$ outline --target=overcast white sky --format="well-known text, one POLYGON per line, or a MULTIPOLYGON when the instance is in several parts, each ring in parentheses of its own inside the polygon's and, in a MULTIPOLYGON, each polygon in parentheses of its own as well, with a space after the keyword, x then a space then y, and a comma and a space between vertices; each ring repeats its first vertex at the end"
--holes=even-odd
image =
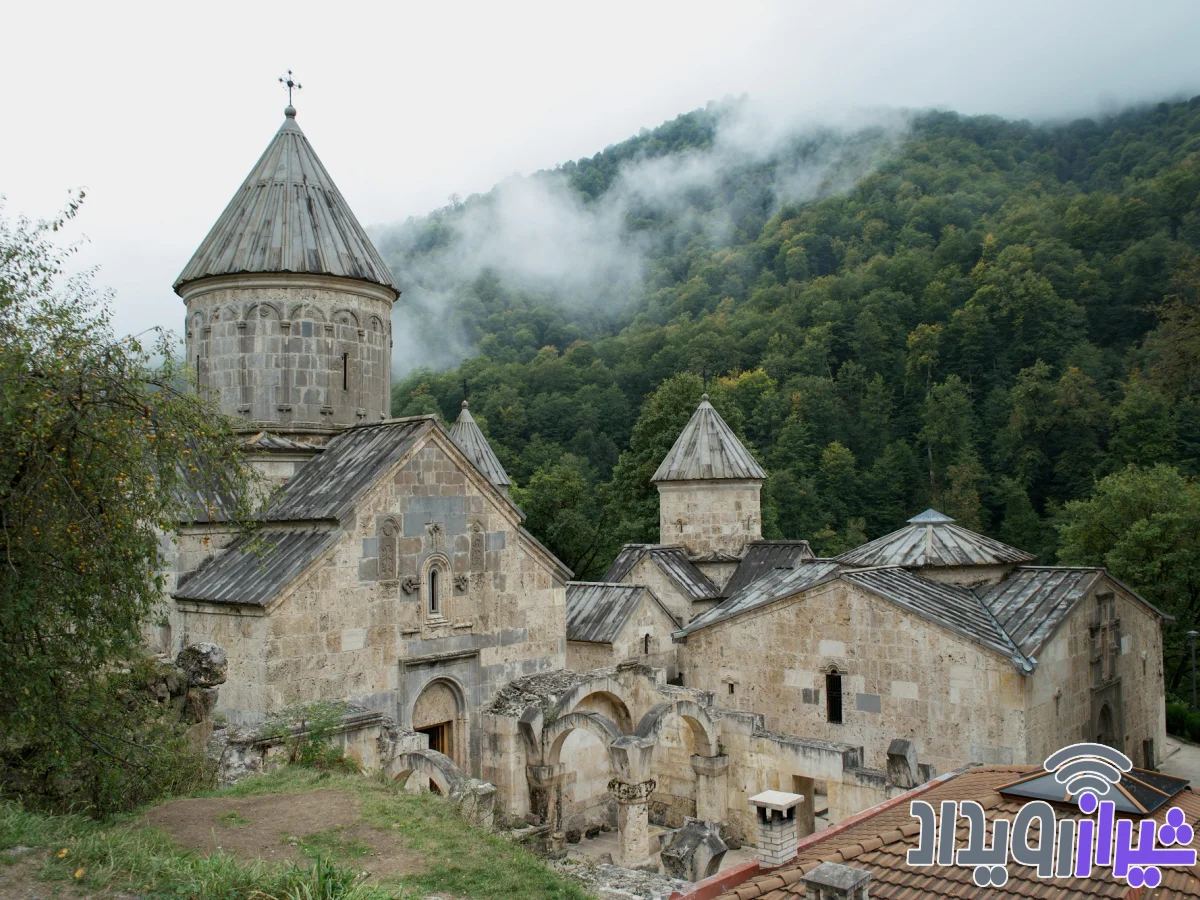
POLYGON ((297 97, 300 124, 360 219, 368 227, 421 214, 445 203, 448 195, 487 190, 496 180, 585 155, 723 95, 748 93, 784 114, 884 106, 949 108, 1038 119, 1100 113, 1134 102, 1200 93, 1200 1, 1167 0, 1139 3, 1007 0, 1003 3, 833 0, 552 3, 322 2, 79 3, 0 0, 0 193, 7 196, 7 215, 49 216, 61 206, 70 187, 86 186, 90 194, 76 232, 91 239, 84 260, 102 265, 99 281, 116 289, 116 325, 124 332, 159 324, 177 327, 184 312, 170 285, 279 126, 286 98, 275 78, 290 66, 304 87, 297 97))

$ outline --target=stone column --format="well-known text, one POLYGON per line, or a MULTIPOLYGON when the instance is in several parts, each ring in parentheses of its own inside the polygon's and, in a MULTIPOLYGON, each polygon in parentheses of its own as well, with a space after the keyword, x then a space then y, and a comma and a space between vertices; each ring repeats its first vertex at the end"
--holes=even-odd
POLYGON ((647 863, 651 855, 649 836, 648 807, 649 797, 656 787, 656 781, 652 779, 636 783, 625 782, 615 778, 609 784, 609 789, 616 798, 618 805, 618 852, 614 860, 614 864, 627 868, 633 868, 647 863))
POLYGON ((561 802, 562 786, 565 775, 565 767, 560 764, 552 766, 527 765, 526 770, 530 793, 530 805, 531 815, 541 823, 550 827, 551 833, 561 830, 561 802))
POLYGON ((719 823, 728 820, 727 782, 729 765, 728 757, 724 755, 709 757, 694 755, 690 757, 692 767, 697 776, 696 818, 711 823, 719 823))
POLYGON ((750 798, 749 803, 755 808, 757 824, 757 853, 761 867, 765 869, 781 866, 796 856, 798 838, 797 833, 796 810, 804 799, 801 795, 772 790, 768 790, 750 798))

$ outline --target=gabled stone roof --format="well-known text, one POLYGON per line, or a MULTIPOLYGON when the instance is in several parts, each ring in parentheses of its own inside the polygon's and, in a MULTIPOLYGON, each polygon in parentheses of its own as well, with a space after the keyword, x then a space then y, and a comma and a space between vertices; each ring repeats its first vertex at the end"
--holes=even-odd
POLYGON ((336 528, 296 530, 265 530, 256 534, 240 537, 220 554, 207 560, 172 593, 176 599, 264 607, 327 548, 337 540, 339 532, 336 528))
POLYGON ((1032 666, 1020 652, 1016 644, 990 613, 986 605, 968 588, 923 578, 900 566, 843 572, 844 580, 1012 659, 1019 667, 1032 671, 1032 666))
POLYGON ((728 597, 719 604, 696 617, 678 633, 685 635, 800 593, 836 578, 841 568, 831 560, 800 561, 795 567, 774 569, 728 597))
POLYGON ((283 273, 328 275, 359 280, 384 286, 398 296, 390 270, 366 234, 296 122, 294 108, 288 107, 283 125, 175 282, 176 293, 189 282, 220 275, 283 273))
POLYGON ((932 567, 1019 564, 1035 560, 1033 555, 957 525, 953 519, 931 508, 909 520, 906 527, 841 554, 837 560, 847 566, 883 566, 932 567))
POLYGON ((567 618, 566 623, 566 637, 570 641, 612 644, 645 595, 658 605, 677 628, 680 623, 649 589, 644 586, 597 582, 568 582, 566 590, 567 618))
POLYGON ((780 569, 792 569, 806 560, 813 560, 815 556, 808 541, 803 540, 785 541, 762 540, 748 543, 744 556, 724 587, 725 596, 731 596, 773 571, 780 569))
POLYGON ((695 480, 765 480, 766 474, 714 408, 705 394, 690 420, 651 479, 652 483, 695 480))
POLYGON ((286 483, 261 516, 264 522, 340 520, 389 467, 404 456, 422 434, 439 426, 434 416, 418 416, 352 427, 333 438, 322 453, 308 462, 286 483))
POLYGON ((460 415, 450 429, 450 437, 467 458, 471 460, 483 475, 496 486, 506 490, 511 485, 511 481, 487 440, 468 410, 468 401, 462 400, 460 415))
POLYGON ((612 583, 622 582, 625 577, 643 557, 648 555, 655 564, 689 599, 699 601, 717 599, 723 596, 722 591, 703 574, 687 556, 682 547, 673 545, 629 544, 623 546, 601 581, 612 583))

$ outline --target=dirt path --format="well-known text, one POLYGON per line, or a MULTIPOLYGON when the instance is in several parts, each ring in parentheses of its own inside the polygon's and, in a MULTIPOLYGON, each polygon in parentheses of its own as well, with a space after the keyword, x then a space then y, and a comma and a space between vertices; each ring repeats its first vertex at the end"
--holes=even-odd
POLYGON ((360 822, 358 798, 333 788, 300 793, 258 796, 175 800, 151 810, 144 816, 144 824, 162 828, 180 847, 209 855, 219 849, 244 860, 258 858, 270 863, 305 860, 319 854, 378 877, 397 876, 422 870, 424 861, 420 854, 404 848, 396 836, 360 822))

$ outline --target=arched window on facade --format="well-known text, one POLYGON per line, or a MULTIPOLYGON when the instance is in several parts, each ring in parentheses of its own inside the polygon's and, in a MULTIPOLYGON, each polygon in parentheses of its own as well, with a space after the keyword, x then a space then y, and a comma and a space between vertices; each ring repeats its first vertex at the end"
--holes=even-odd
POLYGON ((429 616, 438 616, 442 615, 441 608, 440 585, 440 570, 435 566, 430 568, 427 583, 427 608, 429 616))
POLYGON ((842 674, 834 667, 826 675, 827 721, 834 724, 843 724, 842 695, 842 674))

